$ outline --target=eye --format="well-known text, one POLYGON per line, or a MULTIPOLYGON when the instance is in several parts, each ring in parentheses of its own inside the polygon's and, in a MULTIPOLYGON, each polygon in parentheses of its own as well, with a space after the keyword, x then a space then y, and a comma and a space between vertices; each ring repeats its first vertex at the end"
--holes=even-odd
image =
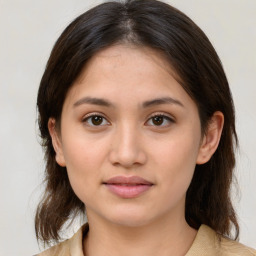
POLYGON ((147 122, 148 125, 153 126, 165 127, 171 124, 172 123, 174 123, 174 120, 170 117, 162 114, 159 114, 152 116, 147 122))
POLYGON ((109 125, 109 123, 106 118, 101 115, 97 114, 91 114, 93 115, 85 116, 84 120, 83 118, 83 123, 86 123, 86 125, 91 126, 102 126, 109 125))

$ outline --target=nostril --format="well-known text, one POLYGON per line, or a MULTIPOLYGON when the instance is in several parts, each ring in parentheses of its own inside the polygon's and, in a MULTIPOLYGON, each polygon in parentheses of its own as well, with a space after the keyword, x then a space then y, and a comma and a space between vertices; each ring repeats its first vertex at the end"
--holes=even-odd
POLYGON ((132 133, 128 131, 125 132, 128 134, 121 133, 124 135, 120 137, 120 133, 118 137, 114 138, 111 144, 112 149, 111 147, 109 154, 109 159, 112 165, 115 166, 121 166, 127 169, 132 168, 134 168, 134 165, 141 165, 145 163, 146 161, 146 154, 140 142, 139 138, 136 137, 130 134, 132 133))

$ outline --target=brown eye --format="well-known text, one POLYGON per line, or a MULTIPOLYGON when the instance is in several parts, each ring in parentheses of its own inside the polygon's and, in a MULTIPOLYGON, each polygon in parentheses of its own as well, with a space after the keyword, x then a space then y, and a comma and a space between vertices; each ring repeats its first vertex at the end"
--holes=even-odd
POLYGON ((88 117, 83 120, 84 124, 85 123, 89 126, 101 126, 108 125, 109 123, 103 116, 97 115, 92 115, 88 117))
POLYGON ((157 126, 162 125, 164 121, 164 117, 162 116, 156 116, 152 118, 152 123, 157 126))
POLYGON ((156 115, 152 117, 147 121, 147 125, 152 126, 166 127, 170 125, 172 123, 174 123, 174 121, 171 117, 164 115, 156 115))
POLYGON ((90 119, 93 119, 91 121, 93 125, 101 125, 103 120, 104 119, 100 116, 94 116, 90 119))

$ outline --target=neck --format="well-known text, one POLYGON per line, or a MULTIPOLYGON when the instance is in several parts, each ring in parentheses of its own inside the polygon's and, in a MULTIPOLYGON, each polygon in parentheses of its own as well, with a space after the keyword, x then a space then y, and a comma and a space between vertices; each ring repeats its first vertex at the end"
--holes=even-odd
POLYGON ((92 218, 87 214, 89 222, 89 231, 87 236, 84 241, 84 255, 89 256, 118 256, 139 256, 144 255, 151 256, 155 255, 162 256, 176 255, 177 256, 184 256, 191 246, 195 238, 197 231, 191 228, 186 222, 185 217, 173 219, 163 217, 160 221, 150 223, 150 224, 137 227, 128 227, 106 222, 105 220, 95 217, 92 218))

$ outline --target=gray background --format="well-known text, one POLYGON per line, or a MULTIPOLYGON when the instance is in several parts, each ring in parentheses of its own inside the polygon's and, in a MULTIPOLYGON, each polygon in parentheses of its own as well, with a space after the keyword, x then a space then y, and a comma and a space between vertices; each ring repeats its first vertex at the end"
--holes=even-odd
MULTIPOLYGON (((39 82, 51 49, 55 41, 67 24, 79 14, 102 1, 70 0, 0 0, 0 142, 0 256, 15 255, 33 255, 39 251, 34 233, 33 218, 36 206, 42 188, 40 184, 43 178, 43 156, 38 141, 36 122, 36 98, 39 82)), ((240 141, 240 150, 237 155, 238 163, 236 170, 239 183, 240 195, 233 193, 241 227, 240 241, 256 248, 256 159, 255 155, 256 147, 256 88, 255 84, 256 62, 256 0, 169 0, 168 2, 180 9, 193 19, 206 33, 215 47, 223 63, 233 93, 237 115, 237 128, 240 141)))

